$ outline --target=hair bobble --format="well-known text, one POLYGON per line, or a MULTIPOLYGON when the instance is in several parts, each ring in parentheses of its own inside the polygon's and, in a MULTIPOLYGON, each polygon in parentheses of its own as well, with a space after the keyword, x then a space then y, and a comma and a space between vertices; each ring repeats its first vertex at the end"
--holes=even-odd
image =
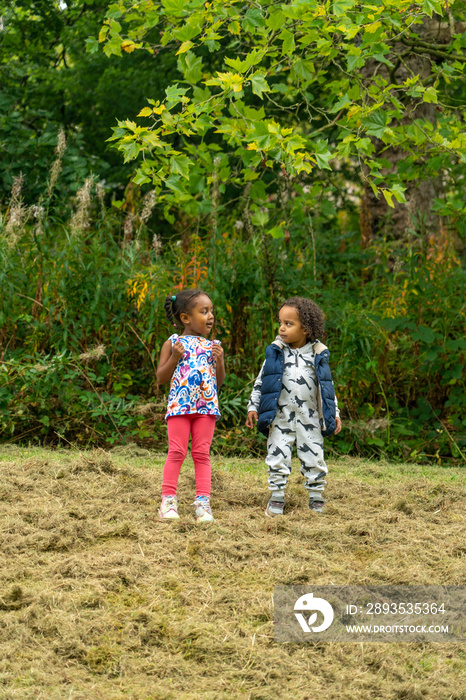
POLYGON ((172 300, 175 301, 176 299, 176 295, 174 295, 173 297, 172 295, 172 300))

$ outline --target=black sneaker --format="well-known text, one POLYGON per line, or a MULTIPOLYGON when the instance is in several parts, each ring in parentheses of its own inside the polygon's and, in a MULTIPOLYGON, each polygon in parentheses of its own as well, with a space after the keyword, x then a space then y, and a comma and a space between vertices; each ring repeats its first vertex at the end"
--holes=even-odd
POLYGON ((284 497, 279 497, 272 495, 268 503, 265 513, 268 517, 275 517, 279 515, 283 515, 284 508, 285 504, 285 500, 284 497))
POLYGON ((313 511, 318 513, 322 513, 324 509, 325 503, 323 500, 319 500, 312 497, 310 497, 309 500, 309 508, 313 511))

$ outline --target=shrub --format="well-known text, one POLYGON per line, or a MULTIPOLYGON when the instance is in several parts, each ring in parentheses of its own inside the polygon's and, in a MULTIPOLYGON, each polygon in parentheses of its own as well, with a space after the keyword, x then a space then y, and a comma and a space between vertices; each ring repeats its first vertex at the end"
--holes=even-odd
POLYGON ((251 385, 263 361, 265 347, 275 338, 277 307, 282 299, 295 294, 313 297, 326 312, 331 362, 345 429, 327 444, 332 452, 439 462, 464 460, 466 419, 464 381, 465 337, 464 271, 447 237, 402 248, 380 239, 362 251, 357 227, 346 217, 343 225, 333 211, 316 216, 311 240, 305 220, 297 221, 291 237, 275 239, 256 229, 251 232, 238 225, 234 214, 225 214, 217 227, 196 231, 195 222, 180 218, 184 231, 168 235, 154 229, 150 217, 154 201, 150 193, 141 199, 140 209, 104 208, 94 196, 95 184, 88 179, 66 221, 58 219, 50 202, 39 202, 35 209, 24 207, 18 187, 5 215, 0 240, 0 412, 3 440, 112 444, 129 440, 152 445, 165 445, 164 408, 166 389, 157 387, 155 369, 161 346, 172 331, 162 310, 165 295, 185 286, 200 285, 212 296, 217 316, 216 333, 226 349, 227 378, 221 394, 223 412, 213 447, 225 453, 256 454, 265 451, 262 437, 243 428, 251 385))

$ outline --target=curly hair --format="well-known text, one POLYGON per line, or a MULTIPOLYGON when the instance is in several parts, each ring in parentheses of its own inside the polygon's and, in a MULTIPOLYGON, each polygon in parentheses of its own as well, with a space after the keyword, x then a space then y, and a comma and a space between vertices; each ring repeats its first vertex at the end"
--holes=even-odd
POLYGON ((301 297, 291 297, 281 304, 280 309, 286 306, 296 308, 301 324, 306 332, 307 340, 313 342, 323 337, 325 328, 325 316, 323 312, 316 303, 309 299, 301 297))
POLYGON ((197 298, 201 295, 206 294, 203 290, 197 289, 185 289, 175 295, 167 296, 164 303, 164 307, 168 320, 175 326, 182 325, 181 319, 180 317, 182 313, 189 313, 194 306, 197 298))

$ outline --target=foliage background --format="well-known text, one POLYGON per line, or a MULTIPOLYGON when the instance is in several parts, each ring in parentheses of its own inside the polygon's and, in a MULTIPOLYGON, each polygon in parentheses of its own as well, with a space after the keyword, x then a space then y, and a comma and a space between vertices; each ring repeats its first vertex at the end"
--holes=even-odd
MULTIPOLYGON (((155 368, 162 343, 171 331, 162 309, 164 296, 184 286, 200 285, 213 297, 217 318, 216 333, 226 350, 228 374, 222 394, 223 417, 215 436, 215 449, 225 454, 264 453, 263 439, 243 428, 247 398, 266 346, 276 334, 277 305, 293 293, 311 296, 325 309, 332 368, 344 419, 344 432, 327 441, 329 451, 436 463, 463 462, 466 450, 464 363, 466 352, 462 143, 453 145, 453 134, 465 120, 459 76, 464 64, 456 59, 464 45, 461 2, 451 5, 458 32, 448 46, 451 62, 432 63, 436 95, 423 83, 420 101, 438 114, 447 146, 423 141, 413 121, 396 125, 397 145, 403 133, 412 152, 387 163, 393 143, 383 142, 385 130, 365 116, 360 124, 335 124, 332 101, 343 86, 316 81, 314 102, 326 127, 325 149, 318 135, 306 147, 317 162, 309 171, 293 172, 293 160, 270 147, 266 163, 249 144, 209 133, 199 139, 168 129, 166 151, 147 152, 138 127, 150 138, 161 125, 135 125, 147 99, 169 108, 171 84, 186 78, 185 58, 197 48, 178 53, 183 37, 154 54, 157 20, 149 18, 147 4, 140 50, 129 50, 114 14, 128 10, 123 4, 18 2, 3 8, 1 62, 4 89, 0 109, 0 141, 4 155, 0 259, 0 412, 3 440, 110 445, 132 440, 145 445, 164 445, 164 389, 156 386, 155 368), (357 152, 336 158, 341 129, 360 129, 369 169, 382 158, 384 177, 365 178, 357 152), (435 183, 438 196, 413 211, 411 182, 435 183), (116 118, 119 149, 140 160, 124 163, 105 141, 116 118), (115 47, 101 54, 96 36, 105 20, 101 44, 115 47)), ((291 121, 287 94, 273 93, 279 108, 273 115, 264 90, 241 109, 265 110, 259 122, 275 122, 301 130, 306 117, 296 111, 291 121)), ((222 51, 202 45, 203 80, 215 79, 232 44, 223 38, 222 51)), ((217 99, 240 106, 242 95, 217 84, 217 99)), ((177 14, 165 12, 160 20, 177 32, 177 14)), ((182 124, 183 94, 171 108, 182 124)), ((429 19, 446 10, 438 4, 425 8, 429 19)))

